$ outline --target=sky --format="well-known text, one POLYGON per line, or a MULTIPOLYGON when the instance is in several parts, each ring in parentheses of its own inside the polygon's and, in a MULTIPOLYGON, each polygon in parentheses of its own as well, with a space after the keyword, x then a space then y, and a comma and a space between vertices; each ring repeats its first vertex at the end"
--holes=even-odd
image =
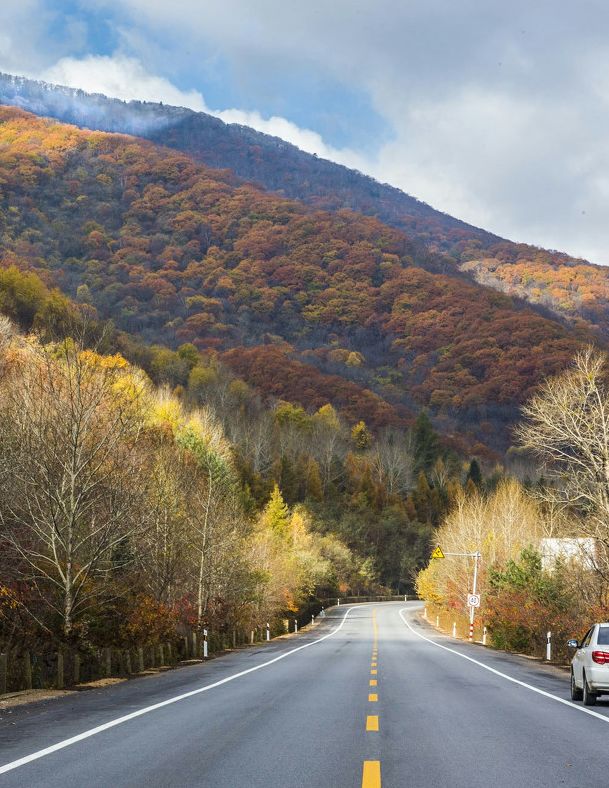
POLYGON ((137 98, 191 107, 280 136, 305 150, 350 166, 396 186, 447 213, 508 238, 566 252, 609 266, 609 3, 602 0, 338 0, 116 0, 0 0, 0 69, 126 99, 137 98))

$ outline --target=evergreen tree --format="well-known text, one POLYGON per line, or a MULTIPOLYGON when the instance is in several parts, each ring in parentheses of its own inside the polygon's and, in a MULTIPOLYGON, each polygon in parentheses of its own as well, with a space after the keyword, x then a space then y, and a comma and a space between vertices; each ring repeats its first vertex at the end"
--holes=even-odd
POLYGON ((312 458, 310 458, 308 463, 307 474, 307 489, 306 493, 307 497, 317 501, 321 501, 323 497, 323 492, 321 478, 317 462, 312 458))
POLYGON ((438 436, 434 429, 430 419, 425 411, 421 411, 416 420, 413 431, 415 471, 428 471, 431 469, 441 453, 441 449, 438 436))
POLYGON ((284 500, 278 485, 275 484, 269 500, 265 508, 263 515, 264 523, 272 530, 279 535, 285 537, 288 535, 290 522, 289 509, 284 500))
POLYGON ((355 425, 354 425, 351 431, 351 437, 356 449, 360 451, 364 451, 370 447, 372 440, 372 436, 364 421, 360 421, 355 425))
POLYGON ((482 484, 482 477, 481 470, 479 464, 475 458, 471 460, 468 472, 466 478, 466 483, 471 480, 474 485, 479 489, 481 488, 482 484))

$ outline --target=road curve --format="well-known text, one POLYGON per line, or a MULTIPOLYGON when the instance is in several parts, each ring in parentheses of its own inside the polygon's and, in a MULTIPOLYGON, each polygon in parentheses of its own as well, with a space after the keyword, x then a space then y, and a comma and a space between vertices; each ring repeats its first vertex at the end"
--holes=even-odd
POLYGON ((434 632, 418 618, 419 604, 388 603, 337 609, 314 631, 194 666, 52 701, 18 708, 0 718, 0 786, 63 788, 87 786, 175 786, 311 788, 401 788, 407 786, 510 786, 601 786, 609 784, 609 766, 606 743, 609 732, 609 700, 590 710, 568 701, 568 678, 527 660, 460 643, 434 632))

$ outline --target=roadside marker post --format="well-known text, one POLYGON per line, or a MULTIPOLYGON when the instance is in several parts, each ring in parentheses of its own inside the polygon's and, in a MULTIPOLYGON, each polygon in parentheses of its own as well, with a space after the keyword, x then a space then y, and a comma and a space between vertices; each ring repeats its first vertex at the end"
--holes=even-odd
POLYGON ((208 631, 205 627, 205 629, 203 629, 203 638, 204 636, 203 645, 203 659, 207 659, 208 657, 208 631))
POLYGON ((298 623, 297 619, 295 619, 294 624, 294 632, 297 633, 298 631, 298 623))
POLYGON ((456 633, 456 622, 453 622, 452 633, 452 637, 455 638, 456 638, 457 634, 456 633))
POLYGON ((436 627, 439 627, 439 615, 437 615, 436 618, 436 627))
POLYGON ((266 638, 267 642, 270 641, 270 626, 269 622, 267 622, 266 627, 266 638))
POLYGON ((551 661, 551 639, 552 635, 551 631, 547 631, 546 650, 546 659, 547 661, 551 661))
POLYGON ((485 625, 483 628, 483 634, 482 643, 485 647, 486 646, 487 638, 487 628, 485 625))

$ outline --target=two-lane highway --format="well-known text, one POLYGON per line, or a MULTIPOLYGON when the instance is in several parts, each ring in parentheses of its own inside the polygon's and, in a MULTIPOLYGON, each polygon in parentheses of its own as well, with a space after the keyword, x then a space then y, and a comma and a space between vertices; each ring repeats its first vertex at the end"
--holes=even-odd
POLYGON ((606 754, 609 731, 609 701, 591 710, 568 701, 568 679, 528 661, 455 641, 435 633, 417 618, 418 604, 379 604, 335 609, 322 626, 299 636, 235 653, 208 663, 40 704, 18 708, 0 719, 0 786, 150 786, 207 786, 217 788, 256 786, 331 788, 421 786, 601 786, 609 783, 609 759, 606 754))

